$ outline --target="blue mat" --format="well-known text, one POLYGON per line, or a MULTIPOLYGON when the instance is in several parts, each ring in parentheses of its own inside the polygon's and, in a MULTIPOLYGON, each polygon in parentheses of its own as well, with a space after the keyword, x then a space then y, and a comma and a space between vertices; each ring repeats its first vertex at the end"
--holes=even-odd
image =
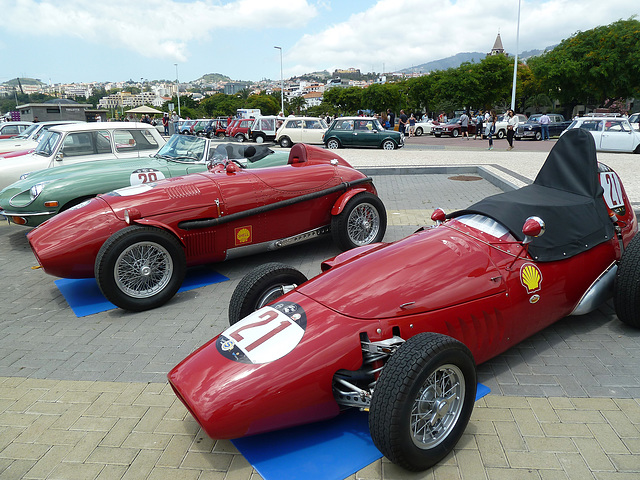
MULTIPOLYGON (((55 281, 56 285, 77 317, 82 317, 101 312, 117 308, 103 296, 94 278, 86 279, 60 279, 55 281)), ((197 288, 207 285, 222 282, 230 279, 207 267, 196 267, 187 270, 186 277, 179 291, 180 292, 197 288)))
MULTIPOLYGON (((351 409, 330 420, 268 433, 232 440, 236 447, 265 480, 342 480, 382 457, 371 438, 368 425, 368 413, 351 409)), ((490 392, 488 387, 478 383, 476 401, 490 392)))

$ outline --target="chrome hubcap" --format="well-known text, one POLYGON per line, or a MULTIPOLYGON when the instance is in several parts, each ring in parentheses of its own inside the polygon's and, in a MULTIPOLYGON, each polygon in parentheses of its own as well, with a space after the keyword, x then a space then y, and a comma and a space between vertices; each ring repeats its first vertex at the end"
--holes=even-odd
POLYGON ((375 239, 380 229, 380 218, 376 209, 370 203, 363 203, 354 208, 349 217, 347 227, 350 240, 355 244, 360 246, 369 244, 375 239))
POLYGON ((171 256, 167 250, 159 244, 151 242, 140 242, 130 246, 123 251, 116 260, 114 267, 114 276, 117 287, 128 296, 135 298, 148 298, 160 292, 167 286, 173 275, 173 262, 171 256))

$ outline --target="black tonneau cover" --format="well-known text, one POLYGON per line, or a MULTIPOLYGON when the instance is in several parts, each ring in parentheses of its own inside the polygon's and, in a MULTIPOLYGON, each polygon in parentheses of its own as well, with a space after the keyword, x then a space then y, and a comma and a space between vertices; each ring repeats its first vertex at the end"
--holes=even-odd
POLYGON ((470 213, 479 213, 492 218, 504 225, 519 241, 524 240, 522 228, 527 218, 534 215, 542 218, 546 225, 546 231, 544 235, 533 240, 529 247, 530 255, 539 262, 554 261, 576 255, 610 239, 614 234, 613 225, 603 198, 603 190, 600 185, 594 138, 590 133, 581 129, 570 129, 563 134, 551 151, 532 185, 513 191, 488 197, 464 210, 451 213, 447 216, 451 218, 470 213))

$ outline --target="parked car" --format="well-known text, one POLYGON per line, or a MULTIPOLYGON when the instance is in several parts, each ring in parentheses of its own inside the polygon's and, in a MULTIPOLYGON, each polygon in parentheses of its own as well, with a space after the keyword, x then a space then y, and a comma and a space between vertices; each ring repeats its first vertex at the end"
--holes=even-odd
POLYGON ((262 143, 266 141, 271 141, 275 140, 278 129, 282 124, 284 120, 284 117, 274 116, 262 116, 255 119, 253 123, 250 127, 247 133, 247 138, 252 140, 258 143, 262 143))
POLYGON ((343 147, 374 147, 392 150, 404 146, 404 135, 398 132, 384 129, 377 118, 369 117, 341 117, 334 120, 323 136, 323 141, 325 146, 330 149, 335 149, 343 147))
POLYGON ((328 127, 324 119, 317 117, 290 117, 285 120, 283 125, 278 130, 275 140, 282 148, 288 148, 297 143, 318 144, 323 144, 323 136, 328 127))
POLYGON ((424 134, 429 134, 433 133, 432 130, 434 126, 438 125, 438 122, 430 119, 426 118, 426 114, 422 119, 416 122, 415 127, 415 136, 421 136, 424 134))
MULTIPOLYGON (((525 123, 519 125, 514 135, 515 139, 521 139, 530 138, 538 141, 542 139, 542 128, 539 121, 542 114, 534 114, 529 117, 525 123)), ((558 137, 572 122, 565 120, 562 114, 549 113, 548 115, 550 119, 549 128, 549 137, 558 137)))
POLYGON ((7 122, 0 123, 0 139, 5 139, 17 136, 33 124, 31 122, 17 121, 9 121, 7 122))
POLYGON ((396 242, 363 246, 322 262, 322 273, 308 281, 300 271, 282 264, 267 264, 249 273, 237 286, 229 302, 229 327, 173 368, 168 375, 171 387, 204 431, 214 439, 235 438, 328 419, 351 407, 368 412, 371 437, 380 451, 391 461, 409 470, 427 470, 449 454, 463 434, 473 410, 477 383, 476 367, 567 315, 583 315, 608 299, 615 284, 614 304, 618 318, 629 325, 640 328, 640 291, 637 287, 640 253, 637 220, 617 174, 597 161, 593 139, 582 131, 571 131, 557 142, 532 185, 487 198, 466 209, 446 215, 440 208, 431 217, 438 223, 396 242))
MULTIPOLYGON (((461 122, 460 117, 454 117, 445 123, 441 123, 437 125, 432 127, 432 133, 438 138, 444 135, 447 135, 453 137, 457 137, 461 135, 461 122)), ((476 130, 476 125, 469 118, 468 131, 468 135, 474 135, 476 130)))
POLYGON ((630 124, 634 130, 639 131, 640 131, 640 113, 635 113, 631 115, 630 115, 628 119, 630 124))
POLYGON ((207 163, 214 160, 216 153, 224 153, 231 152, 231 158, 242 160, 247 168, 260 168, 288 164, 288 154, 284 152, 275 153, 265 146, 247 147, 243 145, 222 144, 198 137, 175 134, 168 141, 153 157, 100 160, 93 162, 87 162, 34 172, 0 191, 0 212, 9 222, 30 227, 36 226, 55 215, 102 193, 129 186, 155 182, 165 179, 207 170, 207 163))
POLYGON ((185 135, 187 135, 191 134, 191 130, 193 125, 198 121, 195 120, 185 120, 180 123, 179 124, 177 133, 185 135))
POLYGON ((567 131, 575 128, 583 129, 589 131, 594 138, 597 151, 613 152, 640 153, 640 132, 634 130, 627 119, 619 116, 585 116, 574 120, 567 128, 567 131))
POLYGON ((21 175, 42 169, 95 160, 149 156, 155 154, 166 142, 154 127, 146 123, 124 122, 95 122, 87 123, 59 125, 50 128, 32 153, 13 158, 6 158, 0 161, 0 188, 4 188, 18 180, 21 175))
POLYGON ((249 138, 248 133, 249 130, 254 121, 254 118, 240 118, 232 122, 227 128, 225 132, 225 136, 233 138, 239 142, 243 142, 249 138))
POLYGON ((190 128, 190 134, 198 136, 205 136, 207 128, 215 121, 211 119, 200 119, 195 122, 190 128))
POLYGON ((386 229, 386 212, 371 180, 333 153, 317 147, 299 144, 289 151, 288 165, 248 170, 239 159, 223 158, 206 172, 123 188, 97 197, 55 216, 31 231, 28 239, 39 263, 47 273, 60 277, 75 278, 95 277, 102 292, 109 301, 124 309, 138 311, 158 307, 173 297, 183 281, 187 266, 217 262, 243 255, 278 249, 330 233, 340 247, 347 249, 381 241, 386 229))
MULTIPOLYGON (((495 138, 502 139, 506 137, 508 121, 507 116, 504 114, 498 116, 495 126, 495 138)), ((518 118, 519 124, 523 124, 526 123, 527 119, 526 115, 522 114, 515 114, 518 118)), ((485 124, 485 132, 487 127, 485 124)))
POLYGON ((86 122, 72 121, 46 121, 44 122, 32 123, 29 127, 17 136, 0 140, 0 155, 4 156, 4 154, 17 151, 32 150, 36 147, 39 141, 48 130, 50 128, 57 125, 76 123, 84 123, 86 122))
POLYGON ((212 123, 206 126, 204 131, 207 138, 217 137, 220 138, 225 138, 225 131, 228 124, 228 118, 215 118, 212 123))

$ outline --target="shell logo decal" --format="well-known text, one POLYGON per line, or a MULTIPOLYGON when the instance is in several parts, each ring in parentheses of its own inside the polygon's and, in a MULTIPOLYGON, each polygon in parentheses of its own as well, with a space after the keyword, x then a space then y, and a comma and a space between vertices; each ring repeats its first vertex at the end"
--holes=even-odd
POLYGON ((542 275, 539 269, 536 265, 529 263, 522 265, 520 272, 520 277, 522 285, 526 288, 528 294, 530 294, 540 290, 542 281, 542 275))
POLYGON ((252 243, 252 226, 246 226, 242 227, 235 228, 235 244, 236 246, 245 244, 252 243))

